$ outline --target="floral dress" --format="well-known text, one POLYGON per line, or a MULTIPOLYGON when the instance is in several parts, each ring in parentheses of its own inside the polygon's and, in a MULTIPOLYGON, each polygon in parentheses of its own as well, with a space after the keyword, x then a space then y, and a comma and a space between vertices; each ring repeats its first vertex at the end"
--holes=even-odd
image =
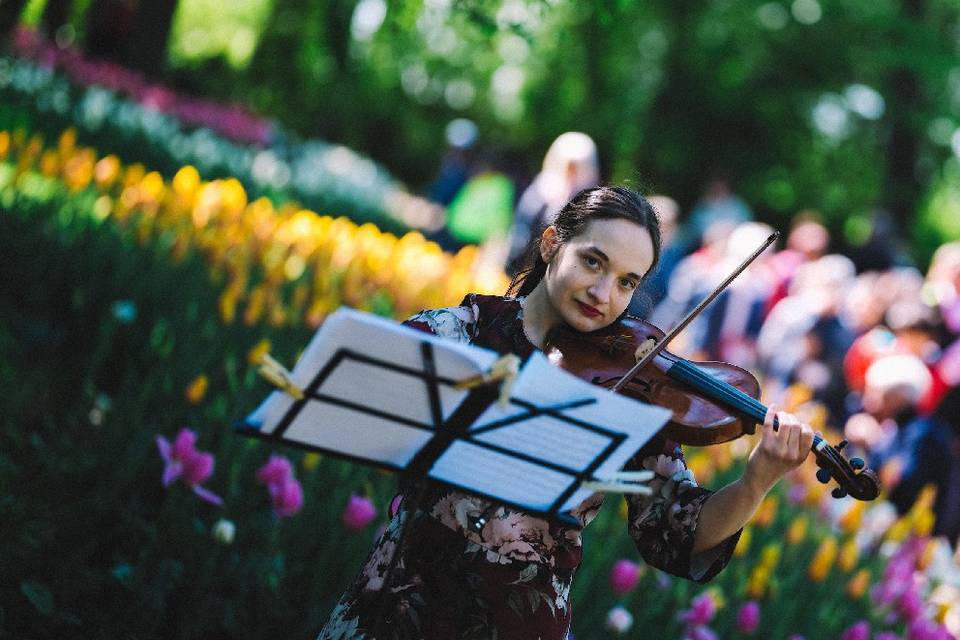
MULTIPOLYGON (((432 640, 511 639, 564 640, 569 632, 571 616, 570 592, 572 580, 582 556, 581 531, 431 483, 417 491, 407 487, 394 501, 390 521, 359 574, 334 609, 318 640, 391 638, 432 640), (381 591, 400 538, 401 525, 411 527, 385 592, 381 591), (419 496, 418 509, 410 504, 419 496)), ((625 468, 653 470, 652 495, 628 495, 628 532, 646 563, 676 576, 702 582, 710 580, 729 562, 740 532, 709 550, 693 555, 694 536, 701 507, 712 492, 698 487, 677 444, 657 436, 635 455, 625 468)), ((471 294, 457 307, 422 312, 406 321, 407 325, 451 339, 525 357, 536 348, 523 333, 521 299, 471 294)), ((571 513, 585 526, 594 519, 605 497, 596 492, 571 513)))

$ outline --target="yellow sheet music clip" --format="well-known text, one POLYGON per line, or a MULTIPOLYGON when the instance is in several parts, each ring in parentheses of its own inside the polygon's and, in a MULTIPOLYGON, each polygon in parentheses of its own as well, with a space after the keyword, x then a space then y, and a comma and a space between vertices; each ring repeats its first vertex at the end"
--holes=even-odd
POLYGON ((499 403, 501 407, 505 407, 509 400, 514 382, 519 372, 520 358, 514 354, 506 354, 493 363, 489 371, 467 378, 456 383, 453 388, 460 390, 470 389, 496 382, 500 382, 500 392, 499 403))
POLYGON ((259 359, 258 373, 280 389, 284 391, 297 400, 303 400, 305 397, 303 390, 292 382, 291 373, 268 354, 263 354, 259 359))

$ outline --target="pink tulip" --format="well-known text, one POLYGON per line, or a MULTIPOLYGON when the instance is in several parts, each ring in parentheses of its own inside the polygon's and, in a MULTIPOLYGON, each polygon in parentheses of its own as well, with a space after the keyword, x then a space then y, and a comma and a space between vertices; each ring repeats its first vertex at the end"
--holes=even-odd
POLYGON ((257 482, 266 486, 270 495, 274 513, 279 517, 290 517, 299 511, 303 505, 303 488, 294 476, 293 467, 289 460, 283 456, 271 455, 268 461, 256 473, 257 482))
POLYGON ((923 601, 915 586, 913 585, 905 590, 898 603, 898 610, 905 620, 912 621, 918 618, 922 612, 923 608, 923 601))
POLYGON ((220 497, 201 486, 212 474, 215 462, 214 457, 211 453, 197 451, 195 445, 197 436, 191 429, 181 428, 172 444, 165 437, 158 435, 156 439, 158 449, 164 465, 161 481, 164 487, 169 486, 174 480, 181 478, 193 491, 199 498, 216 505, 222 505, 223 501, 220 497))
POLYGON ((627 593, 635 588, 642 573, 642 568, 639 564, 626 559, 620 559, 615 562, 611 570, 609 577, 610 585, 615 594, 622 595, 627 593))
POLYGON ((841 640, 870 640, 870 627, 868 622, 864 621, 860 621, 845 630, 841 636, 841 640))
POLYGON ((371 500, 365 496, 352 494, 349 499, 342 515, 342 524, 348 531, 357 532, 365 528, 376 517, 377 513, 376 508, 371 500))
POLYGON ((270 456, 269 460, 256 472, 256 478, 259 483, 264 485, 277 484, 281 483, 287 479, 293 477, 293 467, 290 461, 285 457, 275 454, 270 456))
POLYGON ((294 478, 290 477, 279 483, 268 486, 274 512, 279 517, 290 517, 299 511, 303 505, 303 493, 301 484, 294 478))
POLYGON ((755 601, 751 600, 743 604, 737 612, 736 621, 737 629, 746 634, 751 634, 755 632, 759 624, 760 614, 760 609, 759 604, 755 601))
POLYGON ((712 596, 708 593, 703 593, 691 600, 691 608, 680 612, 680 620, 692 626, 706 625, 712 620, 716 612, 716 606, 712 596))

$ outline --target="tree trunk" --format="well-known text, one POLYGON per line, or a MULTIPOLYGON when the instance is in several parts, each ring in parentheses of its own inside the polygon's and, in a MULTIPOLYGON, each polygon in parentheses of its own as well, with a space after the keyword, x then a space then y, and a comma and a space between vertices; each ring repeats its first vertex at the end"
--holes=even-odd
MULTIPOLYGON (((923 190, 916 172, 920 149, 920 137, 912 120, 916 114, 922 112, 922 94, 920 82, 916 72, 906 64, 891 70, 887 89, 890 124, 891 128, 887 146, 886 190, 883 196, 885 206, 894 217, 900 232, 911 228, 923 190)), ((919 27, 925 14, 924 0, 907 0, 903 6, 907 27, 919 27)))
POLYGON ((19 21, 22 12, 28 0, 0 0, 0 39, 4 40, 4 44, 10 33, 19 21))
POLYGON ((93 0, 87 11, 87 20, 84 43, 85 50, 90 54, 99 57, 121 62, 123 57, 124 44, 130 33, 132 13, 132 5, 130 0, 93 0))
POLYGON ((167 46, 174 16, 177 6, 177 0, 139 0, 132 18, 131 29, 124 46, 125 62, 130 66, 143 72, 148 75, 159 75, 166 65, 167 46))
POLYGON ((57 31, 69 22, 73 7, 73 0, 48 0, 42 15, 41 23, 44 31, 48 38, 55 38, 57 31))

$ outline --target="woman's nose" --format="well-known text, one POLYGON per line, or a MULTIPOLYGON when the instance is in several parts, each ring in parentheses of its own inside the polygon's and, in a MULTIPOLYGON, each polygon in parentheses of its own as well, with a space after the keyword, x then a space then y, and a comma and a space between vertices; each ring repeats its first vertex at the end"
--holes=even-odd
POLYGON ((613 281, 611 277, 603 277, 598 280, 588 289, 588 293, 599 303, 607 303, 609 300, 613 281))

